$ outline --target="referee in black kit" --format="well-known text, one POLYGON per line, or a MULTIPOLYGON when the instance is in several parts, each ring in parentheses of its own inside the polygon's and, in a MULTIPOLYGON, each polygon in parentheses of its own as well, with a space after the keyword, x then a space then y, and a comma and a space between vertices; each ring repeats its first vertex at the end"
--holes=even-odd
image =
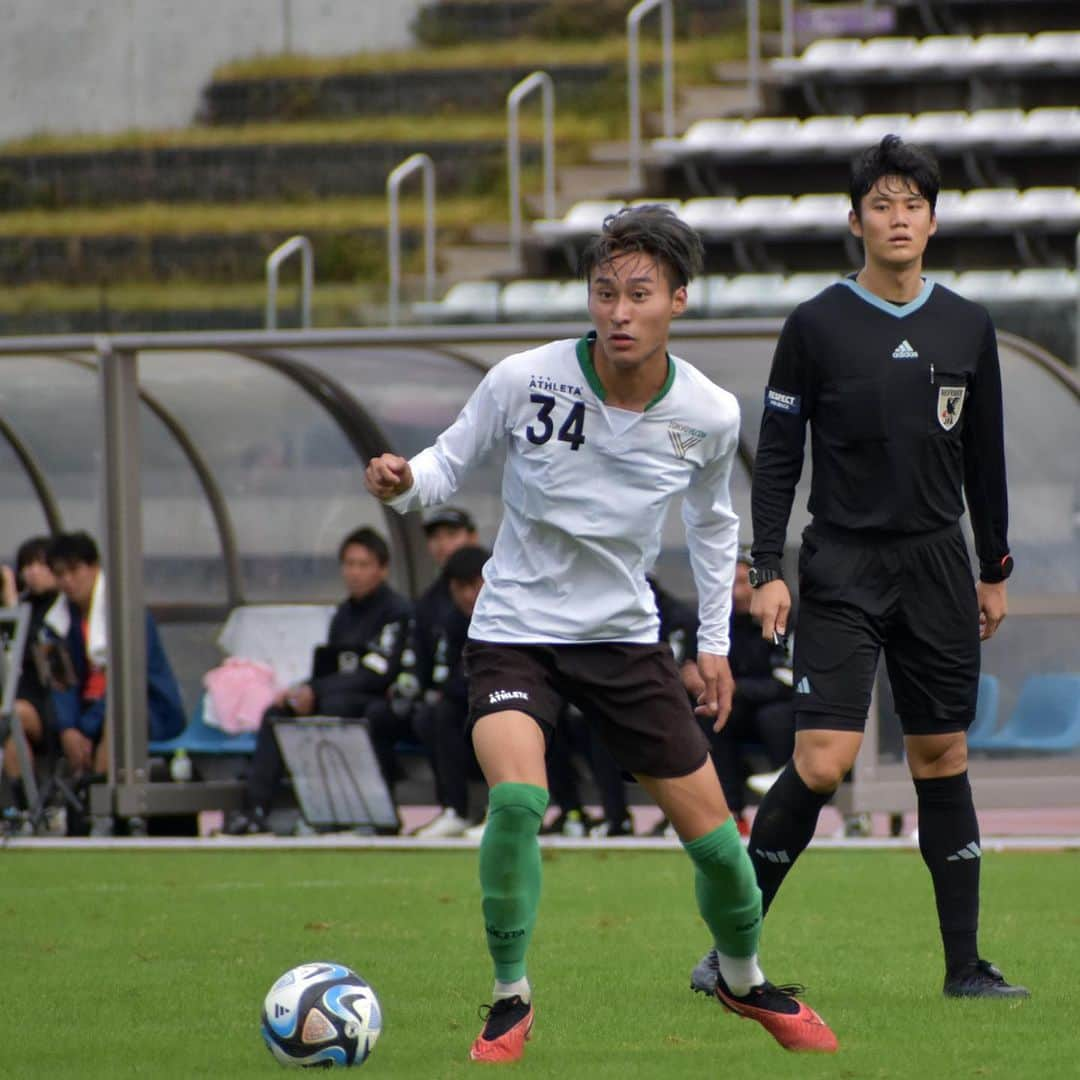
MULTIPOLYGON (((980 836, 967 773, 966 731, 975 716, 981 640, 994 635, 1007 611, 1006 580, 1012 568, 1007 541, 1007 501, 1000 374, 994 327, 985 309, 922 277, 923 253, 936 228, 935 205, 941 179, 932 156, 891 134, 861 156, 851 170, 849 228, 864 244, 864 268, 796 308, 784 325, 772 362, 753 478, 753 612, 767 638, 786 632, 791 599, 780 568, 792 500, 803 467, 805 428, 810 422, 812 455, 811 514, 799 557, 800 613, 794 653, 796 740, 794 756, 759 806, 749 844, 766 912, 788 871, 814 835, 818 815, 853 765, 862 739, 879 653, 884 651, 918 801, 919 846, 933 882, 945 956, 944 994, 951 997, 1028 997, 977 952, 980 836), (979 563, 976 584, 959 524, 966 493, 979 563)), ((708 957, 694 972, 695 989, 709 967, 708 957)))

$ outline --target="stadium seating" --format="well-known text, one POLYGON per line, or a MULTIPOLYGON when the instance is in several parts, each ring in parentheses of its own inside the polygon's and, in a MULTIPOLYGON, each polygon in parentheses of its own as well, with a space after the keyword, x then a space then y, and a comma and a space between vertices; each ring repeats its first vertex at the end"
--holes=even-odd
POLYGON ((997 151, 1048 149, 1073 150, 1080 145, 1080 107, 1058 106, 1023 110, 1015 107, 974 110, 936 110, 912 115, 905 113, 830 116, 767 118, 752 120, 701 120, 693 123, 682 137, 656 139, 652 149, 674 161, 706 158, 719 161, 759 161, 763 158, 791 159, 827 155, 845 159, 858 148, 872 144, 891 132, 944 153, 976 148, 997 151))
POLYGON ((993 737, 997 726, 1000 697, 1000 680, 995 676, 981 672, 979 679, 975 719, 967 733, 967 742, 970 749, 981 749, 993 737))
POLYGON ((181 748, 190 755, 251 755, 255 750, 256 734, 252 732, 230 735, 219 728, 208 725, 205 721, 205 693, 200 698, 184 731, 172 739, 151 741, 149 747, 150 754, 171 755, 181 748))
POLYGON ((1080 674, 1032 674, 1023 684, 1015 707, 1002 728, 989 737, 978 739, 976 748, 993 753, 1037 752, 1042 753, 1075 752, 1080 749, 1080 674))
MULTIPOLYGON (((452 287, 442 301, 414 304, 414 311, 433 322, 489 322, 503 319, 536 321, 587 319, 587 295, 583 282, 576 280, 520 280, 501 287, 496 282, 463 282, 452 287), (475 298, 475 306, 469 307, 468 298, 475 298)), ((785 313, 840 278, 839 270, 785 275, 780 273, 710 274, 692 283, 689 317, 720 317, 785 313)), ((954 271, 947 269, 927 269, 928 278, 972 300, 989 305, 1075 302, 1080 294, 1080 274, 1064 268, 1032 268, 1019 271, 1003 270, 954 271)))
POLYGON ((968 35, 932 35, 924 38, 894 37, 871 38, 865 41, 850 39, 823 39, 813 42, 799 58, 783 58, 772 61, 771 68, 775 76, 791 81, 819 77, 826 72, 831 80, 860 79, 868 77, 904 81, 938 72, 961 76, 1051 67, 1054 71, 1073 72, 1080 70, 1080 31, 1046 31, 1033 35, 1022 33, 987 33, 974 38, 968 35))
POLYGON ((474 321, 497 321, 499 313, 499 295, 500 287, 497 282, 481 281, 466 281, 453 284, 441 301, 413 303, 413 312, 418 319, 445 322, 474 321))
MULTIPOLYGON (((753 195, 739 199, 729 196, 693 198, 680 204, 668 202, 686 221, 708 238, 730 238, 752 234, 784 234, 813 232, 846 234, 849 196, 839 193, 805 195, 796 199, 786 195, 753 195)), ((1074 234, 1080 226, 1080 189, 1064 187, 1043 187, 1020 191, 1009 188, 990 188, 940 192, 938 203, 939 229, 944 232, 973 231, 1007 232, 1029 228, 1074 234)), ((580 241, 594 232, 601 216, 622 204, 585 202, 574 204, 562 219, 546 219, 535 224, 540 238, 580 241)))

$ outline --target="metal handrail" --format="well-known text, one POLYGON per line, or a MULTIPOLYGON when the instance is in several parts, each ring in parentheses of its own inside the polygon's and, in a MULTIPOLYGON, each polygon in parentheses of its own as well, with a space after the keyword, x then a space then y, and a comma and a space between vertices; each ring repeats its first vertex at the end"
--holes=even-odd
POLYGON ((304 235, 294 235, 285 241, 271 252, 266 261, 266 274, 267 290, 264 325, 267 330, 275 330, 277 323, 277 297, 279 269, 282 263, 298 251, 301 256, 301 288, 300 317, 301 327, 307 329, 311 327, 312 295, 314 279, 314 256, 312 242, 304 235))
POLYGON ((391 326, 397 326, 399 317, 401 266, 399 210, 399 189, 404 180, 417 170, 423 170, 425 279, 425 299, 430 302, 434 301, 435 274, 435 169, 431 157, 425 153, 415 153, 396 166, 387 177, 386 188, 389 204, 388 242, 389 282, 388 320, 391 326))
POLYGON ((510 256, 514 265, 520 264, 522 248, 522 229, 519 128, 518 121, 521 102, 532 92, 539 88, 541 92, 543 116, 543 194, 544 216, 552 219, 555 215, 554 114, 554 83, 549 73, 538 70, 525 77, 512 88, 507 97, 507 155, 510 210, 510 256))
POLYGON ((794 53, 794 8, 795 0, 781 0, 781 55, 785 58, 791 58, 794 53))
POLYGON ((661 7, 662 64, 663 86, 663 133, 666 138, 673 138, 675 134, 674 91, 674 20, 671 0, 641 0, 629 12, 626 18, 628 50, 628 101, 630 129, 629 148, 630 182, 633 187, 640 187, 642 183, 641 157, 641 128, 639 34, 641 20, 656 7, 661 7))
POLYGON ((760 4, 759 0, 747 0, 747 95, 751 109, 755 111, 760 107, 761 99, 761 41, 760 4))

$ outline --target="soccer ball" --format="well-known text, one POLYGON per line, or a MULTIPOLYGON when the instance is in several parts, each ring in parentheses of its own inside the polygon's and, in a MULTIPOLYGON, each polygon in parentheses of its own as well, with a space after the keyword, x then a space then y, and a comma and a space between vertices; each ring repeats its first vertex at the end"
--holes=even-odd
POLYGON ((262 1035, 273 1056, 282 1064, 303 1067, 360 1065, 367 1059, 379 1035, 382 1023, 381 1010, 375 993, 368 983, 347 967, 328 961, 300 965, 286 972, 273 984, 264 1001, 261 1020, 262 1035))

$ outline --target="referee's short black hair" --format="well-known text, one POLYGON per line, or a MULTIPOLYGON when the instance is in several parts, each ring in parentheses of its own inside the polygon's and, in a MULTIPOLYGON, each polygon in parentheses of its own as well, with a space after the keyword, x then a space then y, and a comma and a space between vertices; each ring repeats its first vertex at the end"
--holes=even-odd
POLYGON ((683 221, 668 207, 661 204, 645 204, 622 208, 604 219, 600 233, 588 242, 579 259, 579 275, 589 283, 595 269, 610 262, 617 256, 632 252, 640 252, 657 260, 666 270, 672 290, 686 286, 691 279, 702 272, 704 264, 704 248, 698 233, 683 221))
POLYGON ((361 527, 348 534, 341 542, 338 553, 339 563, 344 562, 346 551, 351 546, 362 546, 373 554, 380 566, 388 566, 390 559, 390 552, 388 544, 381 534, 369 527, 361 527))
POLYGON ((914 187, 928 202, 933 213, 941 184, 940 168, 934 155, 923 147, 906 143, 898 135, 890 134, 882 138, 880 143, 868 149, 852 162, 850 173, 850 192, 852 207, 858 217, 861 213, 861 201, 881 178, 891 176, 900 177, 914 187))

